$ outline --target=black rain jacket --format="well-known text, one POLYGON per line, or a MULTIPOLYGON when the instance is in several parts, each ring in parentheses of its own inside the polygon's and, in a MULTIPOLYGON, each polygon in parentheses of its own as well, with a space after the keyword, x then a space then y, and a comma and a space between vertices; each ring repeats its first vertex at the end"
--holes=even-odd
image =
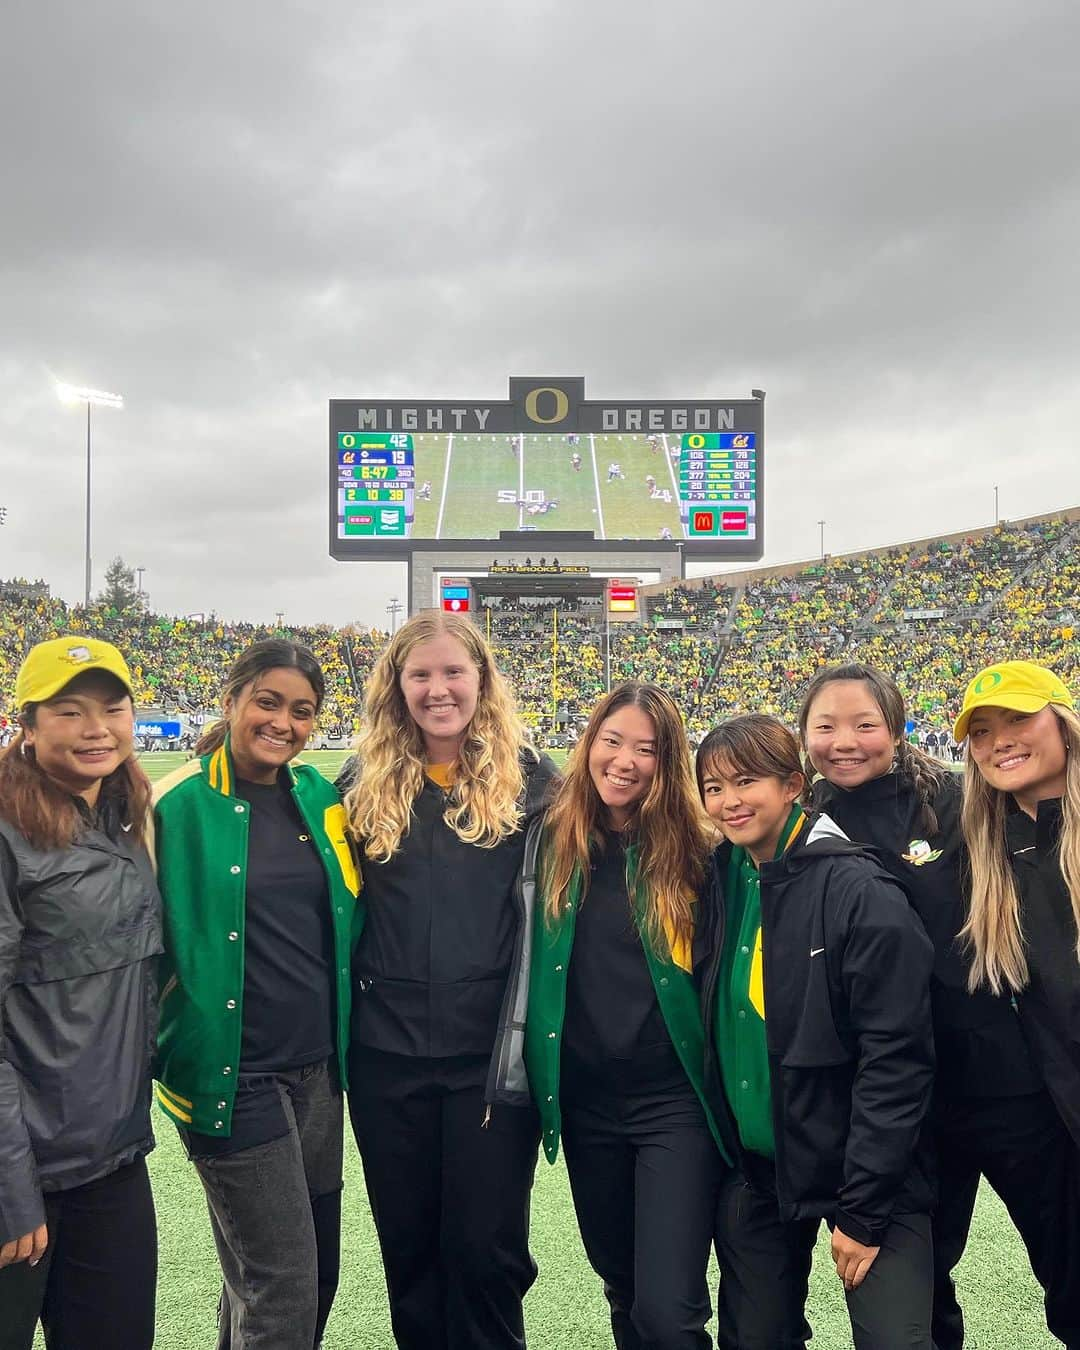
MULTIPOLYGON (((493 1091, 505 1027, 531 932, 526 916, 520 877, 528 826, 541 815, 559 771, 547 756, 523 752, 522 824, 520 830, 493 849, 464 844, 443 820, 449 794, 428 778, 414 803, 410 827, 394 857, 385 865, 360 859, 364 882, 359 901, 367 907, 364 929, 353 959, 352 1043, 385 1052, 425 1057, 494 1056, 488 1078, 493 1091)), ((343 795, 355 779, 355 759, 347 764, 337 783, 343 795)))
MULTIPOLYGON (((865 1245, 878 1245, 894 1214, 930 1212, 935 1197, 922 1137, 933 1086, 934 1060, 929 988, 933 949, 902 888, 871 851, 848 840, 827 816, 815 817, 783 857, 760 867, 763 972, 775 1150, 775 1180, 781 1220, 822 1217, 865 1245)), ((724 885, 732 846, 726 842, 714 852, 695 937, 695 972, 700 984, 706 1033, 706 1085, 714 1111, 735 1151, 740 1152, 734 1121, 723 1092, 715 1042, 716 996, 725 925, 724 885)))
POLYGON ((100 1178, 150 1152, 154 1143, 150 1122, 151 1070, 157 1023, 157 958, 162 951, 161 902, 148 854, 128 841, 115 804, 106 801, 99 816, 68 849, 36 850, 14 825, 0 819, 0 1245, 45 1223, 42 1193, 70 1189, 100 1178))
POLYGON ((1071 1136, 1080 1148, 1080 963, 1077 958, 1077 929, 1073 908, 1061 869, 1059 851, 1062 803, 1054 799, 1039 802, 1035 821, 1020 810, 1011 811, 1006 820, 1007 842, 1021 900, 1021 919, 1027 950, 1030 982, 1017 999, 1022 1024, 1049 1091, 1071 1136))
POLYGON ((852 840, 875 848, 880 861, 904 887, 935 948, 931 990, 937 1068, 935 1094, 944 1101, 1008 1097, 1042 1092, 1043 1084, 1010 998, 993 995, 988 989, 968 993, 969 962, 956 936, 966 920, 967 857, 960 824, 962 785, 958 775, 948 773, 932 801, 939 829, 929 837, 921 821, 921 807, 910 780, 894 771, 847 790, 821 780, 813 786, 814 807, 827 813, 852 840))

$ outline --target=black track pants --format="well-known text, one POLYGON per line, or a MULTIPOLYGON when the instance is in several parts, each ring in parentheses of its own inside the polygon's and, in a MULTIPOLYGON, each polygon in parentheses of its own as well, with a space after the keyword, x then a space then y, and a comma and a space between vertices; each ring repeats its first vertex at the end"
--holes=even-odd
POLYGON ((486 1059, 423 1059, 355 1049, 350 1057, 349 1109, 383 1257, 394 1335, 399 1350, 524 1350, 522 1299, 537 1275, 528 1245, 529 1203, 539 1140, 539 1121, 533 1108, 495 1107, 488 1124, 483 1126, 486 1059))

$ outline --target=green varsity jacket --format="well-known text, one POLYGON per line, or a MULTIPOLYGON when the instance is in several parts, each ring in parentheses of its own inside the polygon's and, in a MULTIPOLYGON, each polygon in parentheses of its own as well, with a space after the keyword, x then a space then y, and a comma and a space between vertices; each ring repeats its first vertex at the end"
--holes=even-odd
MULTIPOLYGON (((155 789, 152 844, 164 906, 165 950, 160 978, 160 1017, 155 1096, 160 1107, 176 1123, 203 1134, 229 1136, 241 1046, 244 976, 244 933, 249 805, 233 794, 234 772, 227 741, 220 749, 192 761, 161 781, 155 789)), ((296 761, 288 764, 293 799, 318 848, 327 877, 335 960, 337 1062, 342 1084, 346 1087, 351 985, 351 952, 362 926, 363 909, 357 903, 358 873, 346 832, 346 816, 337 790, 312 767, 296 761)))
MULTIPOLYGON (((559 1093, 560 1069, 567 980, 581 891, 580 872, 571 881, 569 904, 563 917, 553 926, 546 918, 538 883, 534 917, 534 931, 525 1040, 525 1061, 532 1093, 540 1113, 543 1147, 549 1162, 554 1163, 558 1153, 561 1124, 559 1093)), ((705 1112, 711 1132, 724 1159, 731 1163, 704 1095, 704 1036, 699 1000, 692 975, 667 956, 657 955, 644 934, 642 944, 661 1011, 676 1051, 705 1112)), ((627 852, 628 877, 638 913, 644 912, 644 899, 636 883, 637 849, 633 845, 627 852)))

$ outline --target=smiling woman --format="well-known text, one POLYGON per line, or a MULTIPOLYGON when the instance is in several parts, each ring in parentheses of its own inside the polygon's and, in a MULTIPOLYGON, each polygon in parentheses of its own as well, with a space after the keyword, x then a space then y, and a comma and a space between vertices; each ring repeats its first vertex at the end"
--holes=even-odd
POLYGON ((379 657, 365 691, 365 724, 356 759, 343 774, 351 828, 361 853, 365 926, 355 957, 349 1107, 383 1253, 395 1339, 399 1347, 467 1346, 477 1350, 520 1350, 524 1345, 522 1298, 537 1274, 528 1246, 529 1199, 539 1131, 524 1082, 511 1083, 495 1040, 515 1019, 513 977, 526 950, 525 900, 519 881, 527 827, 541 808, 555 765, 528 745, 508 688, 477 628, 465 617, 433 612, 410 617, 379 657))
POLYGON ((29 1350, 40 1319, 49 1343, 77 1349, 101 1344, 101 1327, 109 1327, 117 1345, 145 1350, 153 1343, 157 1247, 153 1205, 144 1158, 154 1145, 150 1124, 150 1054, 156 1010, 156 966, 161 947, 160 899, 144 843, 150 788, 132 755, 134 722, 129 670, 119 650, 107 643, 75 635, 37 645, 27 656, 16 679, 20 732, 0 757, 0 1160, 0 1345, 5 1350, 29 1350))
POLYGON ((222 702, 224 717, 196 746, 198 757, 160 783, 155 794, 156 852, 167 920, 157 1100, 176 1125, 204 1188, 225 1284, 219 1306, 219 1341, 234 1349, 270 1343, 285 1350, 308 1350, 320 1340, 337 1286, 343 1119, 356 875, 339 795, 315 768, 294 762, 310 736, 324 696, 323 674, 311 651, 291 642, 272 640, 252 644, 230 670, 222 702))

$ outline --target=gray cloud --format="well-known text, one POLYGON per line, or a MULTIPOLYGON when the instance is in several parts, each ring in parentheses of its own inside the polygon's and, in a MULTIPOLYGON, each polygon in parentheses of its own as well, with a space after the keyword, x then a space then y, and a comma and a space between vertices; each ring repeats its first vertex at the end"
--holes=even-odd
POLYGON ((156 606, 248 617, 383 621, 386 599, 405 584, 396 568, 335 565, 326 556, 325 418, 329 396, 503 396, 508 373, 585 373, 592 397, 745 395, 753 384, 769 389, 768 557, 812 555, 821 516, 834 551, 986 523, 996 482, 1006 515, 1039 511, 1080 501, 1077 300, 1080 289, 1080 98, 1074 73, 1080 22, 1075 6, 1043 0, 937 4, 665 3, 278 3, 150 7, 127 0, 11 6, 0 83, 0 147, 6 208, 0 221, 0 497, 9 507, 0 573, 43 575, 68 599, 81 595, 82 421, 53 399, 53 376, 123 391, 127 409, 95 416, 95 560, 98 579, 112 553, 144 566, 156 606))

